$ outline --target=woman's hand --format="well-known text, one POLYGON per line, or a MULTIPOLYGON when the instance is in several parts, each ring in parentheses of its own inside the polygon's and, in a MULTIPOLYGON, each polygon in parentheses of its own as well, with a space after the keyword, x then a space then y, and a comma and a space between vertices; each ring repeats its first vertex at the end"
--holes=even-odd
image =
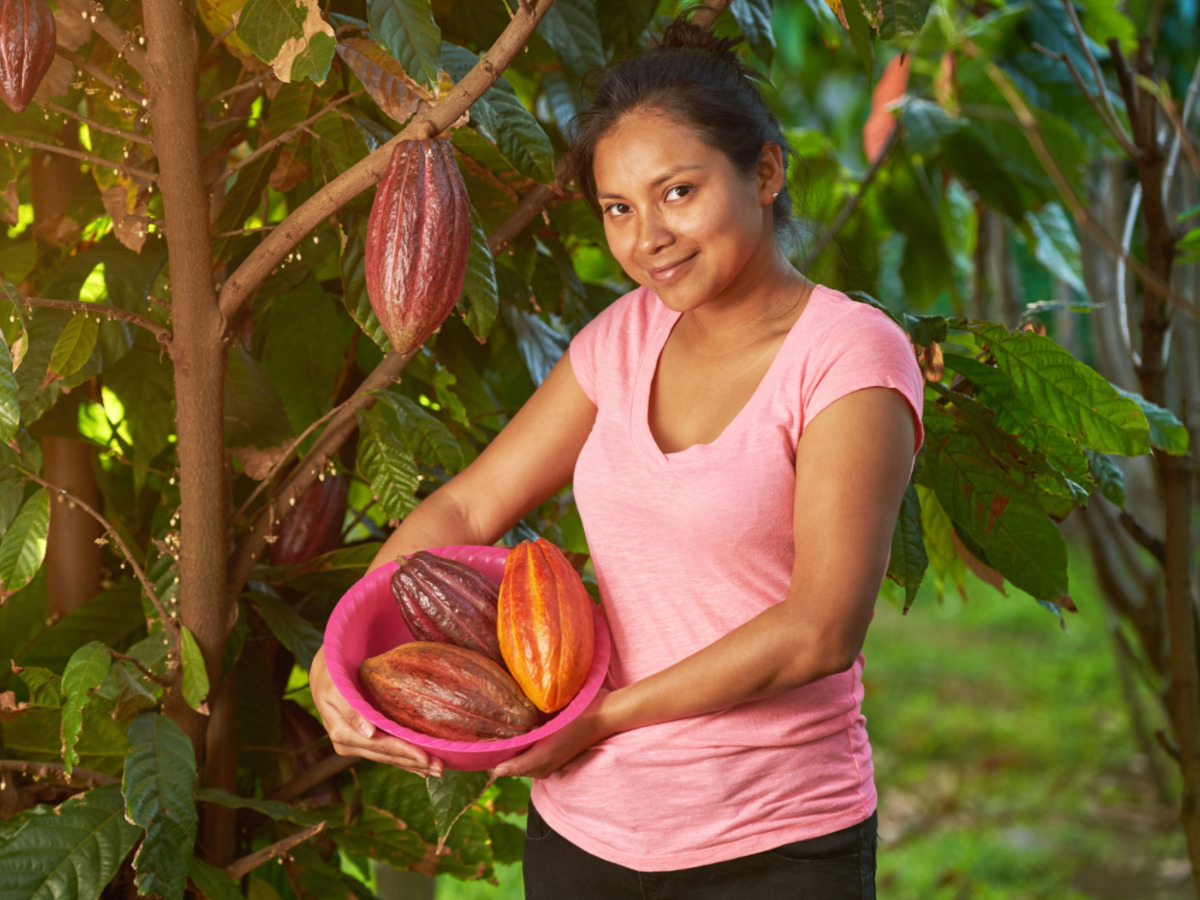
POLYGON ((374 725, 365 719, 350 706, 334 686, 326 665, 323 647, 315 656, 309 674, 311 692, 320 717, 332 740, 334 750, 341 756, 358 756, 401 768, 422 776, 432 775, 439 778, 442 774, 442 763, 419 748, 393 736, 378 732, 374 725))
POLYGON ((508 776, 527 776, 535 778, 544 778, 559 770, 585 750, 614 733, 614 729, 607 725, 601 709, 605 699, 611 692, 602 688, 583 713, 567 726, 533 745, 529 750, 518 756, 499 764, 489 772, 493 777, 508 776))

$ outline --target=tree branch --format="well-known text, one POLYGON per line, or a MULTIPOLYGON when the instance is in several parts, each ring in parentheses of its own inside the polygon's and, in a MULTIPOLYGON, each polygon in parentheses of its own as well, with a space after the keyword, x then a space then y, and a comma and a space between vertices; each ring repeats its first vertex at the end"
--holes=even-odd
POLYGON ((74 150, 32 140, 22 137, 5 133, 0 133, 0 141, 16 143, 34 149, 79 159, 83 161, 113 169, 123 171, 130 176, 134 176, 143 180, 153 182, 157 180, 157 173, 141 169, 130 168, 122 163, 74 150))
POLYGON ((361 757, 332 755, 324 758, 275 790, 270 796, 270 800, 289 802, 301 796, 320 783, 348 769, 354 765, 364 761, 361 757))
POLYGON ((61 46, 56 46, 56 53, 69 61, 78 69, 83 71, 142 108, 146 106, 147 100, 145 95, 112 76, 80 55, 61 46))
POLYGON ((344 172, 293 211, 250 254, 223 285, 220 295, 220 313, 227 326, 263 279, 314 227, 347 202, 377 182, 386 169, 395 146, 404 141, 436 135, 450 126, 498 79, 527 41, 554 0, 541 0, 533 7, 518 10, 504 31, 471 71, 440 101, 416 117, 394 138, 344 172))
POLYGON ((136 658, 117 651, 110 648, 110 653, 113 658, 128 662, 135 666, 146 678, 159 685, 165 688, 169 688, 173 685, 170 681, 159 676, 150 671, 143 663, 136 658))
POLYGON ((60 0, 60 4, 69 14, 80 15, 89 20, 94 30, 124 58, 137 73, 146 79, 149 67, 146 52, 133 34, 124 30, 104 12, 100 3, 96 2, 85 3, 78 0, 60 0))
POLYGON ((142 315, 106 304, 39 298, 22 297, 21 302, 29 305, 102 315, 112 319, 124 320, 141 327, 152 333, 161 344, 169 347, 172 339, 172 332, 167 328, 142 315))
POLYGON ((152 140, 146 136, 105 125, 79 113, 61 106, 51 101, 46 103, 46 107, 63 115, 70 117, 87 125, 90 130, 104 132, 137 143, 148 145, 152 145, 152 140))
POLYGON ((12 771, 30 775, 36 778, 62 778, 70 782, 77 782, 92 787, 120 783, 121 779, 108 774, 73 766, 69 776, 65 770, 65 766, 57 763, 10 759, 0 759, 0 771, 12 771))
POLYGON ((1087 40, 1075 11, 1072 0, 1061 0, 1064 7, 1072 24, 1078 43, 1087 59, 1095 79, 1100 99, 1107 111, 1110 125, 1116 129, 1117 138, 1126 152, 1136 159, 1138 153, 1129 136, 1124 130, 1108 98, 1103 78, 1098 64, 1088 45, 1087 40))
POLYGON ((282 857, 291 849, 325 830, 327 824, 323 821, 301 830, 268 846, 236 860, 225 868, 225 873, 230 879, 237 881, 260 865, 273 859, 282 857))
POLYGON ((1140 151, 1136 148, 1120 123, 1114 116, 1113 108, 1108 100, 1103 82, 1099 82, 1099 88, 1105 98, 1103 103, 1087 86, 1070 56, 1064 51, 1058 52, 1052 51, 1035 42, 1031 45, 1037 52, 1066 65, 1081 91, 1092 106, 1101 120, 1120 145, 1126 154, 1136 159, 1140 151))

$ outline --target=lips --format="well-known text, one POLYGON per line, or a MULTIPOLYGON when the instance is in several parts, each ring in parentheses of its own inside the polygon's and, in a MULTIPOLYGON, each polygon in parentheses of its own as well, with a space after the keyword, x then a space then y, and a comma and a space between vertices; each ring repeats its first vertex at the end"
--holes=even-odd
POLYGON ((694 253, 688 256, 657 267, 649 268, 645 270, 653 281, 660 284, 670 282, 680 277, 699 253, 694 253))

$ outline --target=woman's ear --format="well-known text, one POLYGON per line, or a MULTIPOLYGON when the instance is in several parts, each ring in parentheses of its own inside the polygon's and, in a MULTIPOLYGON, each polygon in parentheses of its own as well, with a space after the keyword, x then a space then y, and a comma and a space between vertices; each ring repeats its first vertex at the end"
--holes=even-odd
POLYGON ((763 147, 757 164, 755 168, 755 173, 760 200, 765 204, 770 204, 779 193, 784 190, 785 178, 785 172, 781 148, 776 143, 767 143, 763 147))

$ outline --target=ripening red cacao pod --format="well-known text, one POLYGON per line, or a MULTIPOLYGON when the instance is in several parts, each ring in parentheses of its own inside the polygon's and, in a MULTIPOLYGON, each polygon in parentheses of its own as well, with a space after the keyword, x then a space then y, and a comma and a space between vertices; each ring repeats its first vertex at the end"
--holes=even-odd
POLYGON ((269 554, 272 565, 278 566, 302 564, 316 556, 337 548, 341 543, 341 533, 345 517, 350 482, 348 474, 339 473, 314 482, 283 519, 275 542, 270 545, 269 554))
POLYGON ((462 563, 440 557, 427 551, 418 551, 401 562, 391 578, 391 590, 405 621, 416 640, 448 643, 474 650, 503 666, 497 632, 498 587, 478 571, 462 563))
POLYGON ((0 97, 17 114, 25 110, 54 59, 57 36, 53 13, 45 0, 0 0, 0 97))
POLYGON ((387 171, 380 182, 369 218, 365 249, 365 278, 370 304, 395 351, 404 354, 418 347, 437 329, 453 309, 463 288, 470 244, 470 201, 448 138, 402 142, 395 147, 387 171))
POLYGON ((468 741, 504 739, 526 733, 538 724, 539 714, 512 678, 498 665, 479 653, 447 643, 415 641, 403 644, 386 653, 365 660, 360 666, 359 677, 379 709, 398 724, 432 737, 468 741))
POLYGON ((507 558, 498 601, 498 633, 501 652, 509 670, 526 695, 542 712, 553 712, 567 705, 581 688, 591 667, 594 650, 594 622, 593 603, 580 577, 560 549, 542 537, 535 542, 524 541, 511 551, 507 558))

